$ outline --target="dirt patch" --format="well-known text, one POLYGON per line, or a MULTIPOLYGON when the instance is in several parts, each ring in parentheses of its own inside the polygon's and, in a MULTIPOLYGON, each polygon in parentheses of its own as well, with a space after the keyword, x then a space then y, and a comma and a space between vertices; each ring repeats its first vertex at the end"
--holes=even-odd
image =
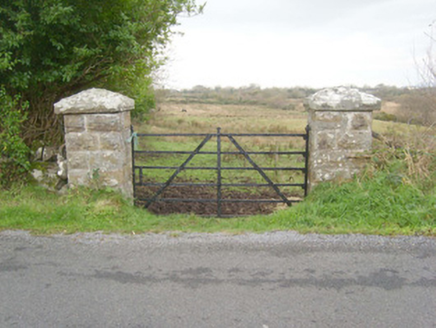
MULTIPOLYGON (((151 204, 147 209, 153 213, 158 214, 183 213, 187 214, 191 213, 204 216, 217 216, 217 192, 216 187, 198 186, 190 186, 176 187, 170 186, 160 195, 159 199, 186 200, 184 201, 158 201, 151 204), (194 201, 200 199, 204 201, 194 201)), ((266 187, 258 187, 254 193, 251 187, 251 192, 240 190, 227 190, 223 187, 221 209, 222 216, 240 216, 262 214, 269 214, 281 208, 286 207, 286 204, 282 203, 253 202, 247 203, 238 202, 238 200, 282 200, 272 188, 266 187), (237 202, 227 202, 231 200, 237 202)), ((159 187, 150 187, 136 186, 136 206, 143 207, 148 202, 142 199, 152 198, 159 189, 159 187)), ((286 194, 285 196, 293 200, 300 200, 296 192, 294 195, 286 194)))

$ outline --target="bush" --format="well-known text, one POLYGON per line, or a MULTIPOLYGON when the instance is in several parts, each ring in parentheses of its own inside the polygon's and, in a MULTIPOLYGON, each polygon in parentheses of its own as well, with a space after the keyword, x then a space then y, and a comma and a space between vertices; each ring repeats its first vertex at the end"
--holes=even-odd
POLYGON ((398 111, 398 119, 403 122, 411 124, 417 124, 427 126, 433 126, 436 122, 436 88, 420 88, 412 91, 408 94, 398 98, 398 102, 400 103, 400 107, 398 111))
POLYGON ((149 79, 150 73, 160 65, 159 55, 164 47, 169 42, 173 27, 178 24, 178 16, 183 13, 194 14, 202 11, 203 6, 196 6, 193 0, 33 0, 31 1, 2 1, 0 8, 0 81, 9 95, 21 95, 21 99, 29 102, 28 118, 23 137, 27 144, 41 140, 51 144, 58 143, 61 139, 58 117, 54 113, 52 107, 56 101, 88 88, 98 87, 124 93, 135 100, 143 113, 152 99, 149 79))
POLYGON ((397 121, 397 117, 395 115, 384 112, 379 112, 374 114, 374 119, 382 121, 386 121, 395 122, 397 121))
POLYGON ((372 165, 369 166, 367 173, 371 176, 372 173, 379 171, 386 171, 390 174, 394 174, 402 177, 403 181, 409 184, 414 185, 426 193, 431 192, 436 186, 436 133, 435 129, 430 127, 426 128, 419 126, 410 126, 400 131, 392 131, 381 136, 381 142, 374 143, 374 150, 372 158, 372 165))
POLYGON ((29 155, 29 149, 26 145, 21 137, 21 132, 22 123, 26 120, 27 116, 25 111, 27 108, 27 103, 20 103, 19 97, 11 97, 5 92, 4 88, 0 88, 0 148, 1 152, 0 161, 0 188, 6 188, 10 187, 12 183, 19 181, 25 178, 30 168, 29 155))

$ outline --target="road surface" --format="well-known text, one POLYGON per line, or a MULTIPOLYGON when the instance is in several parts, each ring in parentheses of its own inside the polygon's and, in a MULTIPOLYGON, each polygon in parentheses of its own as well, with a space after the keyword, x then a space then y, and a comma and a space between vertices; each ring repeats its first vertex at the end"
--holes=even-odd
POLYGON ((436 239, 420 237, 330 236, 302 235, 292 232, 277 232, 259 235, 253 234, 234 236, 222 234, 150 234, 130 236, 94 234, 83 234, 34 237, 25 232, 0 231, 0 327, 235 327, 266 328, 291 327, 436 327, 436 239))

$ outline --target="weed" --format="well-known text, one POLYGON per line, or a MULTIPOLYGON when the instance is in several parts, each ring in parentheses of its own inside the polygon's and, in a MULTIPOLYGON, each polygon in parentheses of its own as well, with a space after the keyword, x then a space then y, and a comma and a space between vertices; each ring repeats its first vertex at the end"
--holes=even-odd
POLYGON ((375 145, 375 149, 372 157, 372 161, 366 173, 371 174, 377 171, 384 171, 388 170, 392 173, 402 176, 404 181, 408 181, 408 183, 420 186, 424 184, 431 189, 436 183, 435 170, 436 172, 436 133, 433 128, 426 128, 411 126, 399 133, 392 130, 385 133, 375 145))

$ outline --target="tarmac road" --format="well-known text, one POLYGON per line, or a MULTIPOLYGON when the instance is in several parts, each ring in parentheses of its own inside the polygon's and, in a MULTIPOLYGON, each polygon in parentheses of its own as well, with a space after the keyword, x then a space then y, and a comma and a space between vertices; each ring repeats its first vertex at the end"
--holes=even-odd
POLYGON ((340 236, 301 235, 291 232, 278 232, 259 235, 251 234, 236 236, 220 234, 150 234, 131 236, 92 234, 80 234, 64 236, 34 237, 25 232, 0 232, 0 327, 245 327, 256 328, 299 327, 436 327, 436 239, 420 237, 406 237, 390 238, 358 235, 340 236))

